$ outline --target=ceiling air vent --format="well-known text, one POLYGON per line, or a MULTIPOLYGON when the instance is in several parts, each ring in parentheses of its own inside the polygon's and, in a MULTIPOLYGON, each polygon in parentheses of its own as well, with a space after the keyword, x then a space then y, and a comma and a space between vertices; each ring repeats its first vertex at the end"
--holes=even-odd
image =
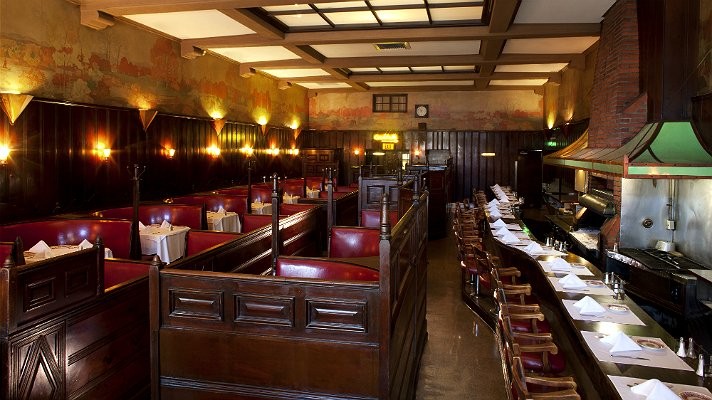
POLYGON ((385 43, 376 43, 373 45, 377 48, 376 49, 380 51, 385 50, 401 50, 410 49, 410 44, 407 42, 387 42, 385 43))

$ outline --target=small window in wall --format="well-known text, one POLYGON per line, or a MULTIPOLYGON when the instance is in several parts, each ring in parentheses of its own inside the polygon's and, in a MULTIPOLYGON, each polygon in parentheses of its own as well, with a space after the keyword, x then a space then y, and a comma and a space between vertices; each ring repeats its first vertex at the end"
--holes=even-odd
POLYGON ((403 94, 373 94, 373 112, 400 112, 405 113, 407 110, 407 95, 403 94))

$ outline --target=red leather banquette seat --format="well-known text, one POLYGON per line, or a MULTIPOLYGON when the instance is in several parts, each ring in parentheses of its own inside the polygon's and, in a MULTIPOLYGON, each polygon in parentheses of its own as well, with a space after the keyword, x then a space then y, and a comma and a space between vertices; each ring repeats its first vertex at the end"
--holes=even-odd
POLYGON ((378 229, 359 227, 334 226, 331 231, 331 235, 329 239, 329 257, 336 258, 367 257, 379 255, 379 249, 380 237, 378 229))
POLYGON ((367 267, 349 263, 333 261, 326 259, 320 259, 296 257, 278 257, 275 270, 275 276, 297 278, 308 278, 337 281, 379 281, 379 271, 367 267))
MULTIPOLYGON (((207 229, 207 221, 203 207, 198 205, 162 204, 157 204, 153 205, 140 205, 138 215, 140 221, 144 224, 160 224, 165 220, 174 225, 181 226, 186 226, 195 229, 207 229)), ((131 220, 133 216, 133 207, 122 207, 98 211, 96 215, 106 218, 126 219, 131 220)))

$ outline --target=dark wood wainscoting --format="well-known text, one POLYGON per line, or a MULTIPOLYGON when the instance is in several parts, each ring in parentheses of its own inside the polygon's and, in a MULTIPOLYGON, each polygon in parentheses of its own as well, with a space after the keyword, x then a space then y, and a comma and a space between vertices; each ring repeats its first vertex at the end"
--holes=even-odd
POLYGON ((264 134, 258 125, 227 122, 218 136, 209 118, 192 118, 160 113, 144 132, 137 110, 61 103, 35 98, 12 126, 4 113, 0 113, 0 141, 7 142, 12 150, 7 164, 0 166, 0 223, 61 213, 98 209, 131 204, 131 173, 128 167, 137 164, 147 167, 141 179, 141 200, 159 200, 167 197, 247 182, 247 157, 239 149, 247 144, 255 148, 256 180, 276 172, 281 176, 301 176, 301 159, 284 153, 276 157, 259 150, 273 146, 283 149, 291 148, 295 143, 293 129, 270 127, 264 134), (96 147, 100 142, 112 150, 110 157, 105 161, 97 154, 96 147), (221 154, 215 158, 206 149, 212 145, 220 146, 221 154), (176 150, 173 157, 168 156, 169 147, 176 150))
MULTIPOLYGON (((413 131, 402 133, 402 141, 397 144, 396 150, 404 151, 413 148, 417 140, 426 149, 448 149, 452 154, 454 171, 453 180, 454 186, 452 191, 453 199, 460 199, 471 194, 473 189, 483 189, 496 183, 503 185, 515 185, 515 164, 519 150, 543 149, 545 137, 543 131, 518 131, 514 132, 492 131, 485 132, 475 131, 413 131), (493 157, 482 157, 481 152, 493 152, 497 154, 493 157)), ((299 138, 303 147, 328 148, 343 148, 344 170, 348 171, 352 167, 364 161, 363 154, 357 155, 353 154, 353 149, 368 149, 373 147, 373 135, 379 131, 304 131, 299 138)))

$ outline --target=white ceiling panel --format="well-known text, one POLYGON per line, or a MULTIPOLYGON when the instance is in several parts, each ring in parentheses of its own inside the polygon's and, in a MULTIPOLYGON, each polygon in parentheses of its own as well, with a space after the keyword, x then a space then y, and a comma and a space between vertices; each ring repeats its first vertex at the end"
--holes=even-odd
POLYGON ((349 70, 353 73, 379 73, 380 71, 376 68, 349 68, 349 70))
POLYGON ((184 39, 239 35, 252 34, 255 32, 222 13, 216 10, 203 10, 201 11, 171 12, 167 13, 145 14, 125 15, 126 18, 179 39, 184 39))
POLYGON ((441 8, 432 8, 430 11, 432 18, 434 22, 453 21, 474 20, 479 21, 482 17, 482 7, 476 6, 478 7, 463 7, 441 8))
POLYGON ((280 60, 299 59, 299 56, 281 46, 259 46, 257 47, 220 48, 210 49, 214 52, 242 63, 250 62, 271 61, 280 60))
POLYGON ((428 0, 428 4, 445 4, 464 3, 473 3, 473 1, 471 0, 428 0))
POLYGON ((424 5, 424 0, 371 0, 369 3, 374 7, 378 8, 379 7, 390 6, 413 5, 424 5))
POLYGON ((329 89, 344 88, 348 88, 352 87, 348 84, 343 82, 300 82, 295 84, 297 84, 304 87, 308 89, 329 89))
POLYGON ((605 13, 615 2, 615 0, 587 0, 583 1, 561 0, 526 0, 521 2, 514 23, 599 23, 605 13))
POLYGON ((540 86, 547 83, 548 79, 513 79, 511 80, 490 80, 489 85, 492 86, 540 86))
POLYGON ((368 8, 364 1, 347 1, 345 2, 321 3, 316 3, 314 4, 318 9, 323 10, 330 9, 353 8, 368 8))
POLYGON ((257 69, 266 73, 276 77, 284 79, 287 78, 303 77, 324 76, 329 76, 330 74, 322 69, 318 69, 314 68, 315 69, 257 69))
POLYGON ((479 51, 480 41, 476 40, 471 40, 467 41, 417 42, 410 42, 411 49, 385 50, 379 52, 371 43, 339 44, 315 45, 312 47, 327 58, 354 57, 393 56, 417 56, 440 55, 460 55, 477 54, 479 51))
POLYGON ((400 22, 405 23, 428 22, 428 15, 425 8, 420 8, 416 9, 390 10, 384 10, 376 11, 378 18, 384 23, 398 23, 400 22))
POLYGON ((418 72, 439 72, 443 69, 439 66, 414 66, 416 67, 411 67, 412 70, 418 72))
POLYGON ((443 67, 445 71, 474 71, 474 65, 470 66, 445 66, 443 67))
POLYGON ((396 73, 402 73, 407 72, 405 73, 410 73, 410 69, 407 67, 380 67, 381 72, 396 73))
POLYGON ((553 63, 549 64, 529 64, 507 65, 499 65, 495 68, 495 72, 522 72, 526 73, 547 72, 558 72, 568 65, 567 63, 553 63))
POLYGON ((474 85, 474 81, 470 80, 463 80, 459 81, 408 81, 386 82, 366 82, 366 84, 372 87, 383 87, 418 86, 470 86, 474 85))
POLYGON ((290 27, 297 27, 312 26, 317 27, 321 26, 328 27, 329 25, 319 14, 313 13, 306 13, 304 14, 298 14, 280 15, 274 16, 279 20, 286 25, 290 27))
POLYGON ((597 41, 599 37, 592 37, 572 37, 550 38, 522 39, 508 39, 502 52, 505 54, 555 54, 582 53, 597 41))
POLYGON ((354 11, 352 12, 339 12, 325 13, 325 16, 336 25, 347 25, 370 24, 376 24, 378 22, 372 12, 368 11, 354 11))
POLYGON ((312 8, 307 4, 294 4, 290 5, 270 6, 263 7, 264 10, 270 12, 274 12, 297 11, 312 11, 312 8))

